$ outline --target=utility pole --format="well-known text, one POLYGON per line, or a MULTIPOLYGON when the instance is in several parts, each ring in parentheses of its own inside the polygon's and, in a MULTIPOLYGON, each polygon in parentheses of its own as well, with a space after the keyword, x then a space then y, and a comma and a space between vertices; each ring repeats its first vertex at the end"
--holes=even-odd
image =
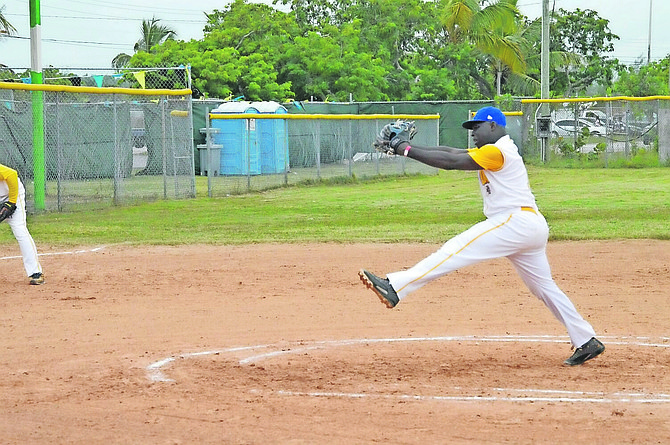
POLYGON ((652 26, 652 0, 650 0, 649 5, 649 24, 648 35, 648 39, 647 64, 649 65, 651 61, 651 48, 652 26))
MULTIPOLYGON (((550 38, 549 34, 550 30, 549 0, 543 0, 542 16, 541 69, 541 99, 549 99, 549 54, 550 38)), ((542 162, 546 162, 548 145, 550 134, 550 118, 551 114, 548 102, 540 104, 540 114, 541 118, 536 121, 536 128, 540 137, 541 147, 541 158, 542 162), (545 130, 540 133, 540 129, 545 130)))
POLYGON ((549 4, 549 0, 543 0, 542 19, 542 31, 541 36, 542 40, 541 45, 541 99, 549 99, 549 42, 550 23, 549 4))

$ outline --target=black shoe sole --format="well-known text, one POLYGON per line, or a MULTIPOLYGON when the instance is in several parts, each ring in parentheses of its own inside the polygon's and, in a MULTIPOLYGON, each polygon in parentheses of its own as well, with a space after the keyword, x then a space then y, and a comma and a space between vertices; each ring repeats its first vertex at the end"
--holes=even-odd
POLYGON ((388 308, 391 309, 395 307, 395 304, 387 299, 384 295, 379 292, 374 285, 368 278, 365 274, 363 270, 359 271, 359 276, 364 285, 375 293, 383 304, 388 308))

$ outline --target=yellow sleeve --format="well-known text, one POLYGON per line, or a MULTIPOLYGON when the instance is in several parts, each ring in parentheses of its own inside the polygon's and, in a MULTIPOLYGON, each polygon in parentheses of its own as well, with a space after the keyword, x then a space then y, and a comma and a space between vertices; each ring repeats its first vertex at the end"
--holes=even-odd
POLYGON ((19 191, 18 180, 18 174, 16 170, 10 168, 0 164, 0 180, 4 180, 7 184, 9 191, 8 201, 15 204, 17 203, 19 191))
POLYGON ((483 168, 483 169, 491 171, 498 171, 503 167, 504 161, 504 157, 499 148, 492 144, 488 144, 478 148, 469 149, 468 152, 475 162, 483 168))

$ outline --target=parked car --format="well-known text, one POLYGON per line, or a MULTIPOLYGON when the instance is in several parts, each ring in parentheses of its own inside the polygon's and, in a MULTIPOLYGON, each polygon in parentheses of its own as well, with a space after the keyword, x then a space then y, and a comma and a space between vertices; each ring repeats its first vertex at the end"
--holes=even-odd
POLYGON ((552 136, 557 137, 570 137, 581 134, 584 128, 588 129, 590 134, 594 136, 599 136, 607 134, 606 127, 590 120, 585 118, 580 118, 576 121, 575 119, 562 119, 552 123, 552 136))

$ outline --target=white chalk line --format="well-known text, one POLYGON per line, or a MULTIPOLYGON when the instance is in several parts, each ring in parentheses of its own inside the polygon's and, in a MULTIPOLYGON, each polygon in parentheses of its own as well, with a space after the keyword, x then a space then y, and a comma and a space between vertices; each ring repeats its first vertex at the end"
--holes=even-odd
MULTIPOLYGON (((670 394, 662 393, 658 394, 617 392, 611 393, 529 388, 505 388, 467 389, 456 387, 451 390, 460 393, 451 395, 426 395, 326 392, 305 392, 281 390, 272 391, 252 389, 251 393, 275 394, 284 396, 363 399, 368 398, 423 401, 432 401, 527 402, 620 403, 640 403, 655 404, 670 403, 670 394), (491 395, 463 395, 465 391, 478 393, 490 391, 491 395), (510 395, 517 393, 521 395, 510 395)), ((164 374, 163 369, 177 360, 212 355, 222 355, 243 352, 248 352, 252 355, 238 359, 239 364, 254 364, 260 361, 288 354, 300 354, 310 350, 375 343, 424 342, 431 341, 498 342, 565 343, 569 341, 567 337, 546 336, 506 336, 456 336, 362 339, 305 342, 297 342, 293 347, 269 344, 186 353, 156 361, 146 367, 148 380, 155 382, 175 382, 164 374), (271 347, 271 351, 261 352, 271 347)), ((626 345, 640 347, 649 347, 670 348, 670 337, 623 337, 601 336, 608 345, 626 345)))
POLYGON ((167 377, 163 374, 162 369, 173 362, 177 359, 185 359, 195 357, 211 355, 217 355, 234 352, 270 347, 270 345, 256 345, 258 346, 237 347, 220 350, 202 351, 198 352, 181 354, 175 357, 170 357, 154 362, 146 367, 148 379, 156 382, 173 382, 174 380, 167 377))
MULTIPOLYGON (((261 360, 275 357, 280 355, 301 353, 308 350, 312 350, 330 346, 342 346, 375 343, 416 342, 439 341, 459 341, 500 342, 524 342, 547 343, 565 343, 568 337, 538 336, 489 336, 485 337, 469 336, 446 336, 444 337, 424 337, 402 338, 361 339, 338 341, 328 341, 314 342, 312 346, 308 346, 269 352, 253 356, 240 360, 240 364, 245 364, 254 363, 261 360)), ((647 346, 670 347, 670 339, 665 339, 668 343, 650 343, 648 338, 638 337, 633 345, 638 346, 647 346), (644 339, 644 344, 638 343, 644 339)), ((610 338, 607 343, 614 345, 628 345, 632 343, 625 341, 617 340, 610 338)), ((599 337, 605 339, 609 337, 599 337)), ((664 341, 662 337, 660 340, 664 341)))
MULTIPOLYGON (((361 393, 319 392, 302 392, 279 390, 272 393, 279 395, 304 397, 342 398, 363 399, 382 399, 424 401, 449 401, 466 402, 470 401, 493 402, 524 402, 528 403, 541 402, 603 403, 642 403, 653 404, 670 403, 670 395, 662 394, 616 393, 612 394, 600 393, 591 393, 588 397, 584 397, 582 392, 576 391, 562 391, 562 395, 555 395, 552 390, 524 389, 501 389, 490 392, 499 392, 503 393, 518 392, 525 394, 541 393, 546 392, 547 396, 522 395, 518 396, 492 395, 488 396, 474 395, 416 395, 361 393)), ((252 393, 262 393, 262 391, 253 390, 252 393)), ((469 391, 475 392, 471 388, 469 391)))
MULTIPOLYGON (((71 251, 58 252, 46 253, 38 253, 38 256, 45 256, 68 255, 72 255, 85 253, 96 252, 101 250, 105 248, 105 246, 100 246, 102 247, 98 247, 90 249, 71 251)), ((20 259, 23 257, 20 255, 16 256, 12 256, 0 257, 0 260, 20 259)))

